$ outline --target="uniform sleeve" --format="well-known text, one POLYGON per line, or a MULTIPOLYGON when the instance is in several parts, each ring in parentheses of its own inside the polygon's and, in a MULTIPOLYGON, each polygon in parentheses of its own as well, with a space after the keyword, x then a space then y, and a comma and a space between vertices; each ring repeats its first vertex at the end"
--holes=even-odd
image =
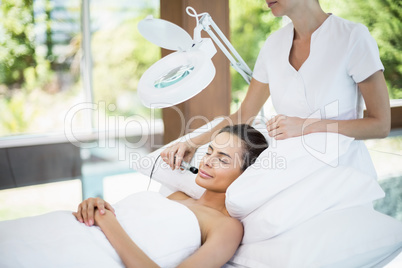
POLYGON ((350 42, 348 48, 349 55, 349 59, 347 65, 347 69, 348 73, 356 83, 360 83, 376 72, 380 70, 384 70, 384 67, 380 59, 378 47, 376 42, 369 32, 367 28, 363 25, 358 25, 351 34, 350 42))
POLYGON ((259 82, 268 84, 269 82, 268 76, 267 65, 266 63, 268 62, 267 55, 267 42, 265 42, 265 43, 261 50, 260 51, 255 64, 253 74, 253 78, 259 81, 259 82))

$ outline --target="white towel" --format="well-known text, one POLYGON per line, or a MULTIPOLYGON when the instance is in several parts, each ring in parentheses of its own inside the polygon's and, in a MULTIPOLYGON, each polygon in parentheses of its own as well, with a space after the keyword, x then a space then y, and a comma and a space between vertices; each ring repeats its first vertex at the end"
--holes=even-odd
MULTIPOLYGON (((88 227, 77 221, 70 211, 58 211, 39 216, 0 222, 0 267, 120 267, 124 267, 119 257, 99 227, 88 227)), ((200 230, 197 219, 193 213, 184 205, 167 199, 158 193, 150 192, 144 192, 129 196, 115 205, 117 219, 130 236, 139 246, 149 256, 161 267, 174 267, 200 247, 201 240, 200 230)))

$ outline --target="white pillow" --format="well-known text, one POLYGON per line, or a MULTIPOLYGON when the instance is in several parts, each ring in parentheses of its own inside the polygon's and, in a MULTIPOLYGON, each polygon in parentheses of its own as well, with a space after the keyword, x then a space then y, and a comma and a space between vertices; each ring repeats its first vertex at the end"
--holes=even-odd
POLYGON ((316 133, 298 137, 276 141, 273 146, 272 138, 269 148, 262 153, 258 158, 255 164, 250 167, 233 183, 229 187, 227 191, 226 205, 229 212, 232 216, 241 219, 245 217, 260 206, 293 185, 301 181, 320 169, 338 165, 339 157, 349 150, 349 146, 353 139, 338 134, 328 133, 316 133), (312 154, 308 151, 311 147, 306 146, 306 140, 315 142, 316 147, 326 144, 325 136, 330 140, 329 144, 334 145, 336 149, 324 151, 323 156, 324 160, 316 155, 312 154))
POLYGON ((370 168, 371 160, 367 163, 366 170, 359 169, 359 162, 366 154, 364 144, 345 136, 331 133, 316 133, 300 137, 277 141, 275 146, 271 146, 261 154, 256 163, 244 172, 228 189, 226 195, 226 207, 232 216, 241 219, 246 229, 244 242, 261 241, 277 235, 326 210, 334 210, 368 203, 385 195, 370 168), (265 166, 264 162, 274 157, 278 160, 281 156, 286 162, 286 168, 265 166), (318 155, 307 151, 312 148, 317 148, 318 155), (319 156, 319 151, 323 152, 324 162, 319 156), (318 149, 320 146, 327 147, 327 151, 318 149), (331 145, 336 145, 333 149, 331 145))
MULTIPOLYGON (((371 203, 373 194, 379 191, 379 186, 372 178, 354 168, 342 166, 334 167, 323 167, 317 170, 302 180, 290 186, 283 192, 278 194, 241 220, 246 231, 243 238, 243 243, 249 243, 261 241, 271 238, 288 230, 325 211, 336 210, 371 203)), ((377 194, 382 196, 382 190, 377 194)))
POLYGON ((382 267, 398 255, 402 248, 402 223, 390 217, 380 213, 367 206, 357 206, 341 210, 325 212, 301 224, 295 228, 270 239, 256 243, 250 243, 241 245, 229 264, 235 267, 243 267, 302 268, 322 267, 331 268, 382 267))

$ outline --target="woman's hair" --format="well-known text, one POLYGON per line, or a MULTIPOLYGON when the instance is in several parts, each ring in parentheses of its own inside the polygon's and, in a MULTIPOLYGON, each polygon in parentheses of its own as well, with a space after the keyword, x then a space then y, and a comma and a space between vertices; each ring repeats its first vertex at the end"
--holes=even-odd
POLYGON ((241 168, 242 171, 246 170, 249 166, 253 164, 261 153, 263 151, 268 147, 268 143, 262 133, 251 126, 247 124, 239 124, 237 125, 229 125, 221 129, 218 134, 226 132, 232 134, 236 135, 238 137, 242 140, 242 145, 243 151, 242 160, 243 160, 241 168))

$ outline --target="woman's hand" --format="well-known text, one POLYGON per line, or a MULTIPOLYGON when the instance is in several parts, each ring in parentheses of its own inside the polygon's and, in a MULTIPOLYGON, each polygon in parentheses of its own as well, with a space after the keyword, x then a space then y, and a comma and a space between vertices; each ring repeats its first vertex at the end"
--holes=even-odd
POLYGON ((95 209, 94 216, 94 225, 101 227, 102 225, 114 220, 117 220, 113 212, 109 210, 104 210, 104 212, 105 213, 101 214, 99 209, 95 209))
POLYGON ((92 226, 95 223, 94 218, 95 209, 99 210, 98 211, 101 215, 105 214, 107 210, 111 211, 114 215, 114 208, 107 202, 100 198, 89 198, 85 200, 78 206, 77 212, 72 213, 77 219, 79 222, 84 223, 88 226, 92 226))
POLYGON ((303 119, 298 117, 290 117, 283 115, 278 115, 266 122, 266 126, 270 137, 273 137, 278 140, 288 139, 287 138, 300 136, 304 134, 309 134, 305 130, 306 127, 319 119, 314 119, 308 120, 308 121, 312 121, 307 123, 307 119, 303 119))
POLYGON ((178 142, 162 151, 160 154, 163 160, 164 161, 173 169, 171 170, 177 169, 180 167, 181 163, 183 160, 187 162, 189 162, 193 156, 196 150, 196 146, 192 146, 187 142, 178 142))

